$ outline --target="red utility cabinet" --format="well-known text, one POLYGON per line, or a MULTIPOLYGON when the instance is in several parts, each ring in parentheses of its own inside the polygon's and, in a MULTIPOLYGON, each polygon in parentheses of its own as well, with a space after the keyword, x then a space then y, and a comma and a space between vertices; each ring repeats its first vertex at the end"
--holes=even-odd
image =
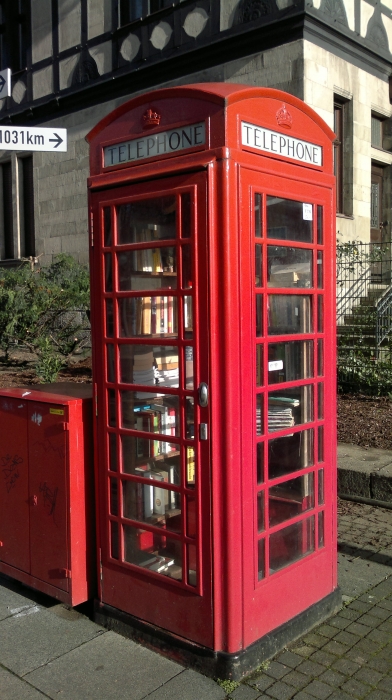
POLYGON ((296 98, 276 90, 229 84, 205 84, 159 90, 133 99, 104 118, 87 136, 91 147, 90 206, 94 374, 97 390, 96 462, 100 580, 97 620, 127 624, 134 634, 217 677, 240 677, 310 626, 332 612, 339 602, 336 573, 335 246, 332 145, 334 134, 316 113, 296 98))
POLYGON ((75 606, 93 596, 95 592, 95 553, 93 464, 92 447, 92 387, 68 383, 54 384, 0 390, 0 571, 65 603, 75 606))

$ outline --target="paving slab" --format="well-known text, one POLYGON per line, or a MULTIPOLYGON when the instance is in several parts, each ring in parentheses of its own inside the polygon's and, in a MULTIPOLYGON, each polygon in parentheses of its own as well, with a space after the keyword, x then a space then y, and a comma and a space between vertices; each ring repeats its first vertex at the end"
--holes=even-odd
POLYGON ((0 698, 3 700, 45 700, 46 696, 36 689, 24 680, 19 678, 6 669, 0 667, 0 698))
POLYGON ((0 579, 0 621, 34 606, 35 605, 34 601, 15 591, 2 585, 5 582, 0 579))
POLYGON ((204 676, 192 670, 184 670, 148 696, 148 700, 223 700, 227 695, 226 691, 211 679, 204 676))
POLYGON ((63 608, 63 606, 56 606, 49 611, 37 605, 1 621, 0 626, 0 646, 1 654, 0 663, 21 677, 36 668, 88 641, 99 635, 105 634, 103 628, 97 625, 75 611, 72 611, 71 619, 66 619, 63 614, 56 614, 57 607, 63 608))
POLYGON ((382 581, 392 573, 391 567, 383 564, 369 561, 358 556, 338 553, 338 582, 343 595, 351 598, 355 598, 366 592, 370 587, 374 586, 382 581))
MULTIPOLYGON (((110 631, 109 631, 78 647, 66 654, 27 674, 25 678, 29 683, 51 698, 65 700, 141 700, 182 672, 184 667, 110 631)), ((177 700, 184 700, 180 694, 177 700)))

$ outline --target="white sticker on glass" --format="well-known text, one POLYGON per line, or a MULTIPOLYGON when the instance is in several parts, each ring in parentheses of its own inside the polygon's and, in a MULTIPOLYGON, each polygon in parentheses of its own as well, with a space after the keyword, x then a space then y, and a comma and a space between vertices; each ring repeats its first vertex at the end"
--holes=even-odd
POLYGON ((281 360, 277 360, 279 361, 272 361, 268 363, 268 371, 275 371, 283 369, 283 361, 281 360))
POLYGON ((303 220, 313 221, 313 209, 312 204, 304 203, 303 204, 303 220))

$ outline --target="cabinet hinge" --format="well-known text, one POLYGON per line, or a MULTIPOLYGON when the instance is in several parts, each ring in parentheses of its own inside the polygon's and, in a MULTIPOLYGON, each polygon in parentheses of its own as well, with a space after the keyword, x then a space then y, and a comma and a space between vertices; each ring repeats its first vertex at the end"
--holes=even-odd
POLYGON ((95 412, 96 418, 98 415, 98 398, 97 385, 98 384, 94 383, 94 396, 95 408, 95 412))
POLYGON ((90 244, 92 248, 94 245, 94 217, 93 212, 90 212, 90 244))
POLYGON ((61 429, 64 431, 69 431, 69 423, 67 422, 63 422, 59 425, 61 425, 61 429))
POLYGON ((71 570, 64 568, 63 569, 59 569, 59 576, 60 578, 71 579, 71 570))

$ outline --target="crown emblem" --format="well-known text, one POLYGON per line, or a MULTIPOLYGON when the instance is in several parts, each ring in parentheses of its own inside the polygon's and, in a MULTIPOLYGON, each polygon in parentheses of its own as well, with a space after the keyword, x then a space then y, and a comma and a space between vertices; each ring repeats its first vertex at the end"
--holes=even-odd
POLYGON ((145 129, 152 128, 160 125, 161 116, 158 112, 150 108, 146 110, 143 116, 143 128, 145 129))
POLYGON ((279 125, 289 128, 291 128, 292 124, 292 117, 288 110, 287 109, 285 104, 283 104, 281 108, 277 111, 276 116, 277 121, 279 125))

